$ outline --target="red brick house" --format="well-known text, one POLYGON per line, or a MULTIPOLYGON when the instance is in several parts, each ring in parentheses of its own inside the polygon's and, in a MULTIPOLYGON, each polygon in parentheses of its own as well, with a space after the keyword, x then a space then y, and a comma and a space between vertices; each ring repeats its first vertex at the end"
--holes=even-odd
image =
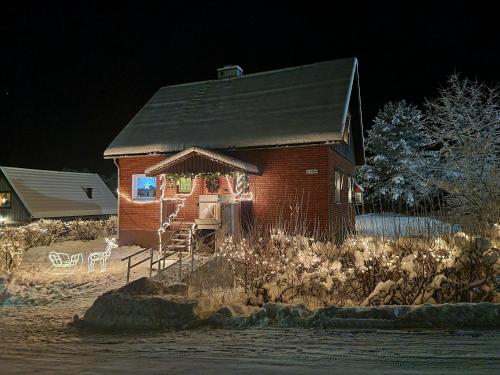
POLYGON ((118 135, 104 153, 105 158, 113 159, 118 169, 119 189, 119 239, 121 244, 151 245, 157 243, 162 233, 177 222, 191 223, 199 229, 222 229, 233 234, 241 224, 268 225, 299 222, 310 230, 330 231, 341 226, 352 225, 354 218, 354 175, 356 166, 364 163, 363 133, 357 59, 350 58, 247 75, 237 66, 227 66, 218 70, 218 79, 164 87, 155 94, 118 135))

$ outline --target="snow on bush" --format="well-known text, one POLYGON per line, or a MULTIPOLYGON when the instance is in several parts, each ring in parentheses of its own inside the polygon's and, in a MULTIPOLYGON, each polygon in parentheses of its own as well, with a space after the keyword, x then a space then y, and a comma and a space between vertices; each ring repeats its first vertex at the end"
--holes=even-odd
POLYGON ((235 275, 239 283, 256 296, 256 305, 268 302, 305 303, 310 307, 327 306, 333 304, 341 306, 364 305, 439 303, 492 301, 498 298, 496 290, 500 269, 499 251, 489 240, 474 238, 462 233, 430 239, 426 238, 403 238, 395 240, 383 240, 379 237, 366 237, 350 238, 339 246, 331 242, 323 242, 301 235, 290 235, 280 231, 273 231, 265 236, 253 236, 236 240, 227 236, 220 245, 219 252, 234 265, 235 275))
POLYGON ((114 235, 117 230, 117 221, 116 217, 112 217, 106 220, 76 220, 65 222, 58 220, 42 220, 21 226, 9 226, 0 228, 0 266, 8 270, 13 270, 20 264, 23 255, 29 248, 40 246, 47 246, 58 240, 90 240, 106 236, 114 235))

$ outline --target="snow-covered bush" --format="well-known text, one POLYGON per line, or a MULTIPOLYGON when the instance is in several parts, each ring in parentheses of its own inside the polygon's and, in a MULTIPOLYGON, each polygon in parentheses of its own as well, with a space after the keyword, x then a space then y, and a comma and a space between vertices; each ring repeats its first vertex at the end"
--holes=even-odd
POLYGON ((280 231, 273 231, 266 235, 249 237, 236 240, 228 237, 219 246, 220 254, 233 263, 238 282, 257 297, 255 303, 271 302, 304 303, 311 307, 324 306, 334 304, 344 306, 357 305, 408 304, 491 301, 495 299, 496 280, 500 270, 499 250, 485 240, 470 237, 463 233, 431 239, 421 238, 403 238, 396 240, 383 240, 379 237, 365 237, 351 238, 338 246, 331 242, 323 242, 300 235, 290 235, 280 231))
POLYGON ((66 226, 68 230, 68 237, 74 240, 91 240, 96 239, 102 237, 113 235, 117 232, 117 221, 116 217, 111 217, 110 219, 104 220, 76 220, 67 222, 66 226))
POLYGON ((89 240, 114 235, 117 230, 117 220, 114 216, 106 220, 76 220, 65 222, 58 220, 41 220, 22 226, 8 226, 0 228, 0 267, 10 270, 15 269, 17 265, 21 262, 23 254, 30 248, 40 246, 47 246, 58 240, 89 240))

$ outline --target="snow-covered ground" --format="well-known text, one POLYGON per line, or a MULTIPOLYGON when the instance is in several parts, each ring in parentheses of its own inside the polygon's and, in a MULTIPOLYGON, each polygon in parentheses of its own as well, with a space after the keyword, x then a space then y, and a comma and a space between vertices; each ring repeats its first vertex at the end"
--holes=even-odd
POLYGON ((460 226, 428 217, 407 216, 390 213, 378 214, 370 214, 356 215, 356 229, 358 233, 368 236, 381 236, 395 238, 395 237, 418 236, 429 236, 429 237, 455 233, 460 231, 460 226))
MULTIPOLYGON (((104 239, 89 241, 69 241, 57 242, 49 246, 31 248, 25 254, 22 261, 8 287, 8 298, 0 301, 0 305, 40 305, 55 304, 66 301, 76 304, 80 302, 85 306, 94 298, 108 290, 125 284, 127 262, 121 262, 122 258, 140 250, 137 246, 114 248, 108 261, 106 271, 101 273, 97 263, 94 272, 88 274, 87 269, 88 255, 93 252, 104 251, 107 247, 104 239), (52 251, 63 252, 69 254, 82 254, 84 263, 80 264, 73 270, 63 269, 54 269, 47 271, 51 264, 47 255, 52 251)), ((133 269, 132 278, 145 277, 148 273, 145 262, 143 266, 133 269)))
MULTIPOLYGON (((75 314, 82 315, 99 294, 124 284, 126 265, 119 259, 138 250, 135 246, 113 249, 107 272, 87 274, 85 267, 72 274, 56 274, 45 271, 49 266, 47 254, 53 250, 74 253, 83 252, 85 260, 90 252, 104 250, 105 240, 59 242, 49 247, 31 249, 27 254, 9 289, 10 296, 0 308, 0 374, 48 373, 53 374, 93 374, 97 373, 118 374, 156 373, 209 374, 234 373, 247 374, 262 373, 285 374, 305 373, 344 374, 374 373, 393 374, 500 374, 500 331, 455 331, 451 332, 361 329, 319 329, 256 327, 245 329, 205 329, 145 333, 101 334, 82 331, 66 326, 75 314)), ((148 273, 145 266, 134 274, 135 278, 148 273)))

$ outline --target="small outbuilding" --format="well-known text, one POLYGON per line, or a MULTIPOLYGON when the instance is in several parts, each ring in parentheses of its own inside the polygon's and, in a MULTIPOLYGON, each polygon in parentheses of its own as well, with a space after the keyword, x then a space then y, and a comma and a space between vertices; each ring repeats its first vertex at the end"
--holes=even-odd
POLYGON ((53 171, 8 167, 0 167, 0 225, 7 224, 15 224, 29 222, 36 219, 49 218, 63 219, 78 218, 101 218, 117 214, 117 199, 98 174, 53 171))

